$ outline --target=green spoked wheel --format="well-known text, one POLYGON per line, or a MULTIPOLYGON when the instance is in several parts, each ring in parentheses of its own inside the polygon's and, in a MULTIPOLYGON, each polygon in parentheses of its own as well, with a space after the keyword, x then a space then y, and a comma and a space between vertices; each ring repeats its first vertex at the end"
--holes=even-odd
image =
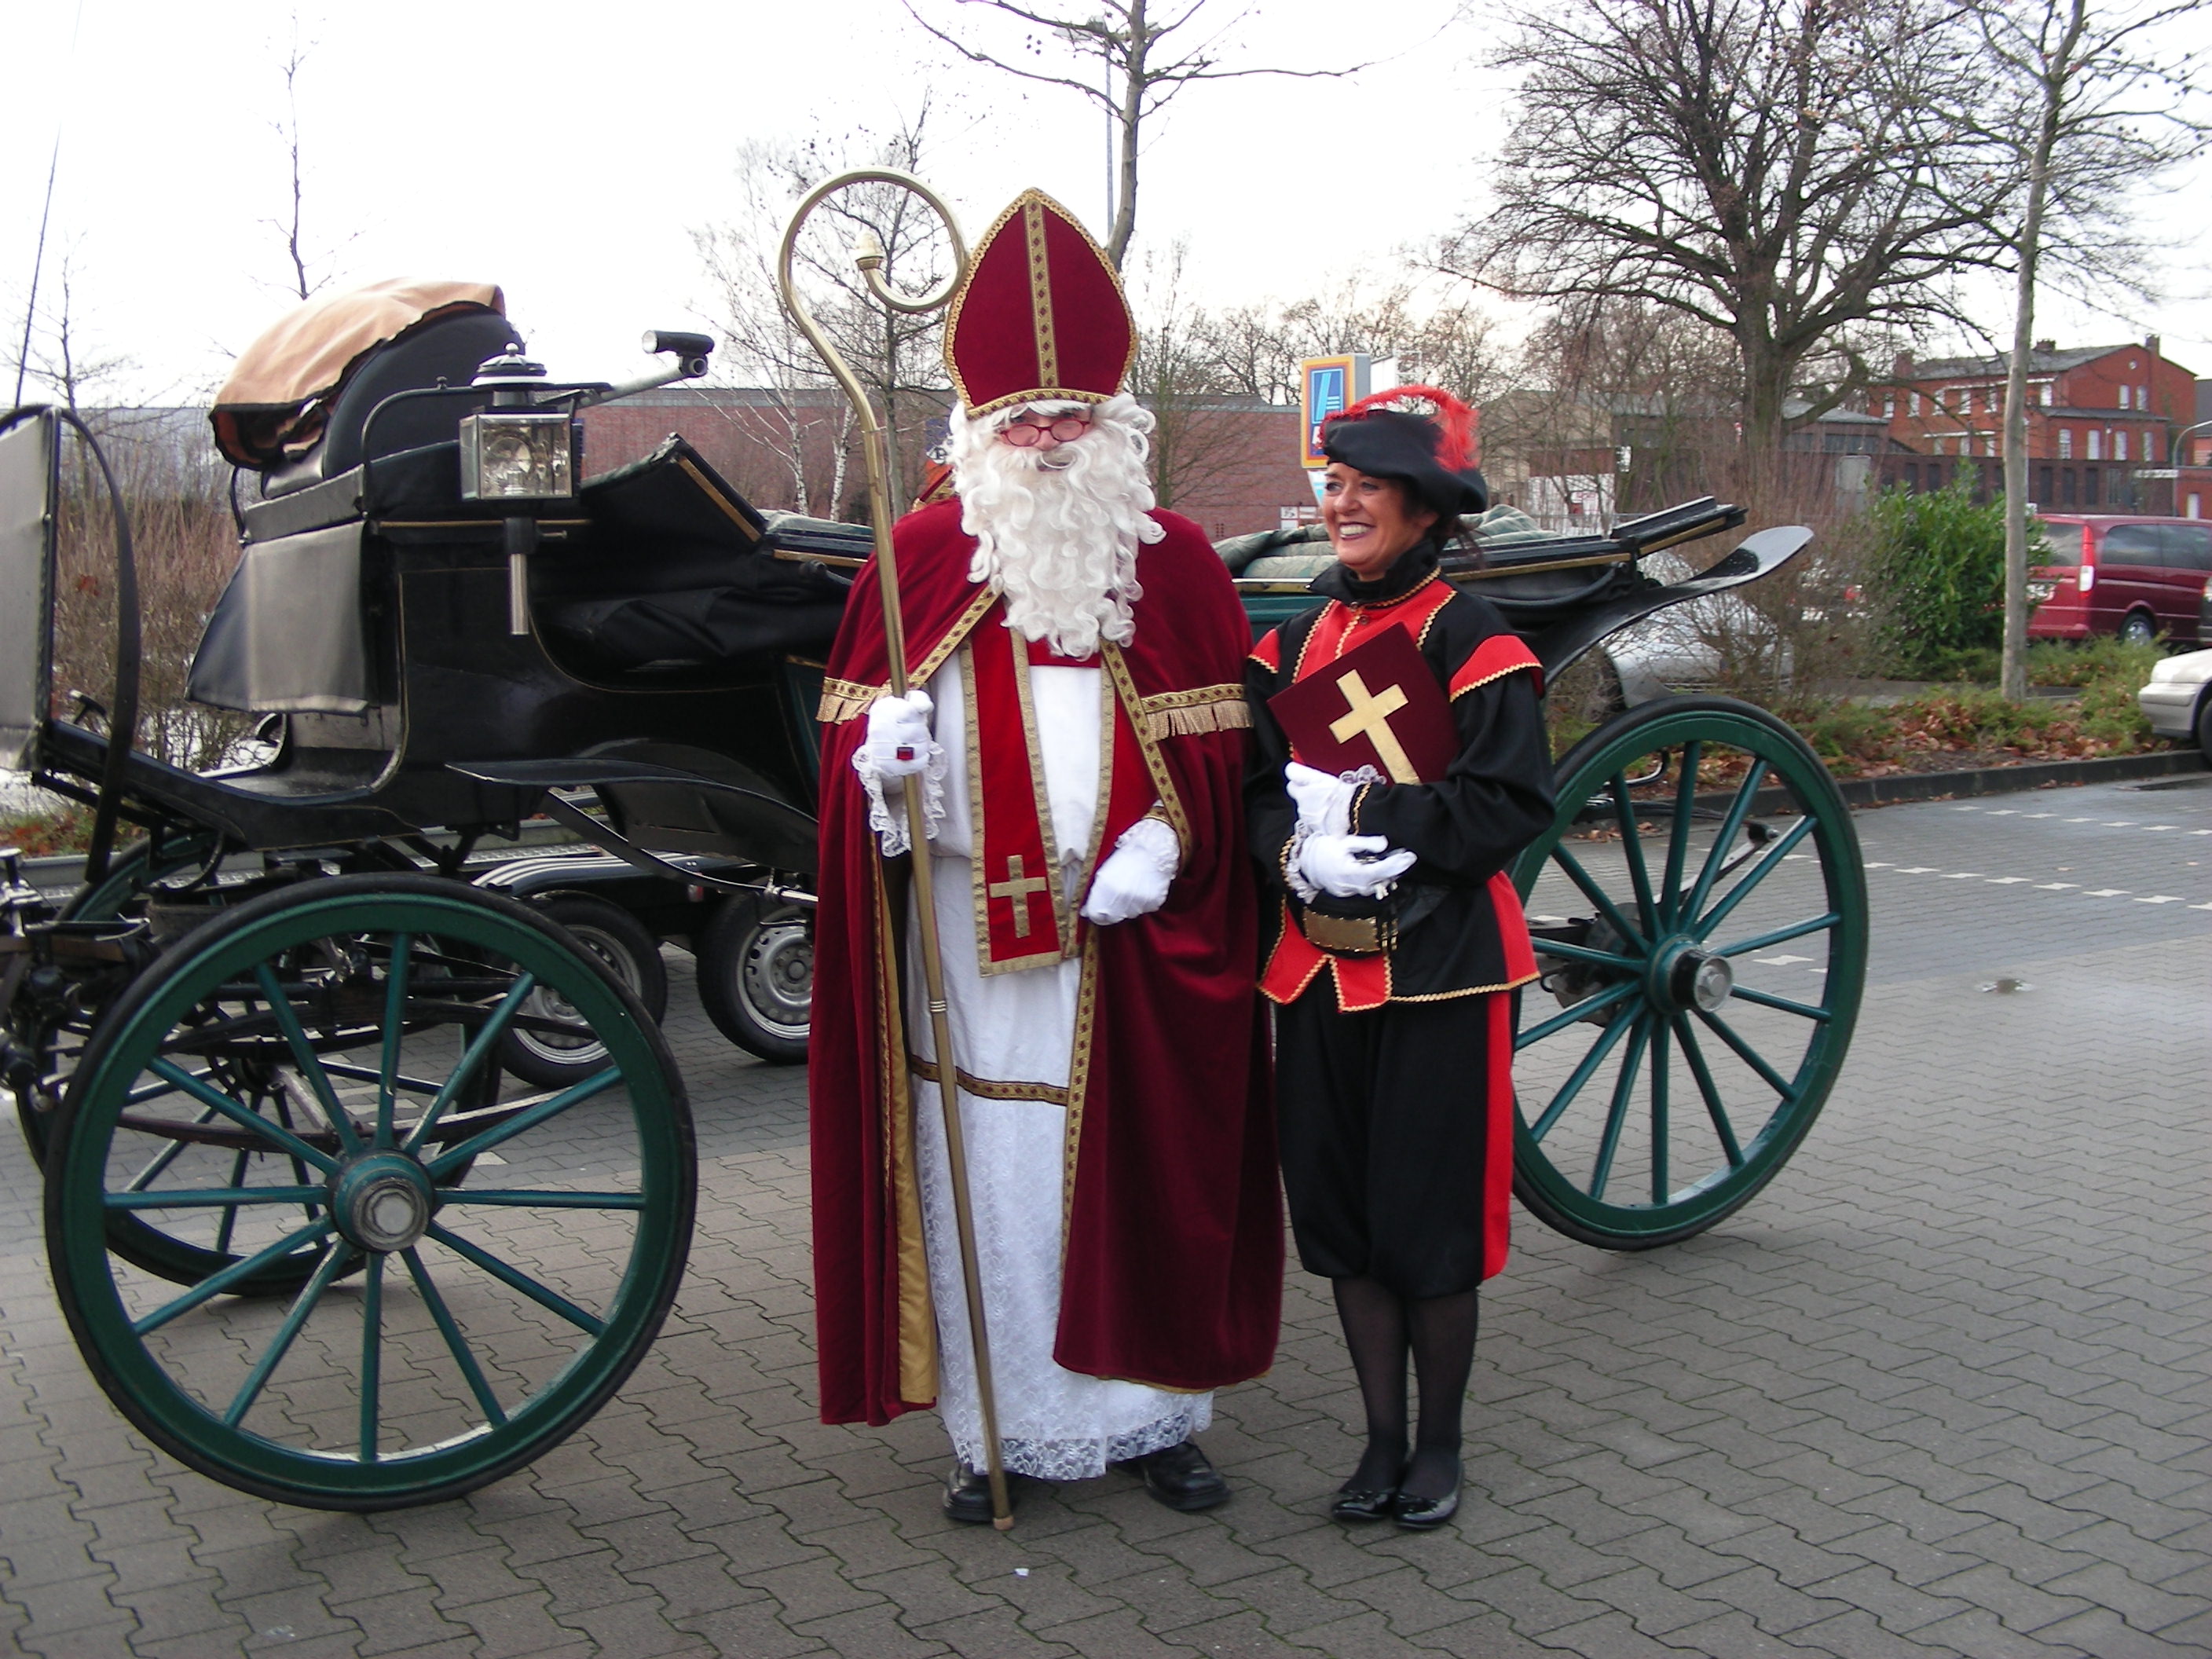
POLYGON ((1577 744, 1559 764, 1558 817, 1515 868, 1543 979, 1522 993, 1516 1048, 1516 1194, 1537 1218, 1571 1237, 1606 1248, 1638 1250, 1703 1231, 1747 1202, 1774 1176, 1810 1129, 1834 1082, 1850 1040, 1867 966, 1868 906, 1856 837, 1845 805, 1818 757, 1786 725, 1755 708, 1719 698, 1672 698, 1620 715, 1577 744))
POLYGON ((116 1004, 74 1078, 46 1182, 46 1233, 56 1289, 82 1352, 110 1398, 149 1437, 186 1464, 234 1488, 309 1507, 374 1510, 450 1498, 524 1466, 577 1428, 622 1384, 656 1334, 682 1275, 696 1188, 690 1121, 679 1078, 651 1018, 605 969, 528 907, 434 878, 366 874, 313 881, 248 902, 187 934, 116 1004), (601 1070, 560 1090, 526 1091, 503 1079, 498 1045, 539 987, 549 987, 606 1051, 601 1070), (205 1271, 185 1285, 117 1248, 112 1218, 146 1218, 171 1243, 202 1251, 205 1271), (238 1293, 272 1270, 295 1279, 289 1298, 238 1293))

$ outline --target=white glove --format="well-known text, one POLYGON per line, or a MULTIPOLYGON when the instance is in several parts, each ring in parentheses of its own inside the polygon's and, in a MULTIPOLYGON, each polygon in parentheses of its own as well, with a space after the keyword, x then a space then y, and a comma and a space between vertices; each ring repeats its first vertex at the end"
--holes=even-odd
POLYGON ((1294 862, 1297 872, 1313 887, 1337 897, 1376 897, 1413 866, 1416 855, 1409 850, 1389 851, 1386 838, 1376 836, 1320 835, 1308 836, 1301 844, 1294 862))
POLYGON ((1310 836, 1345 836, 1350 833, 1350 811, 1357 784, 1292 760, 1285 766, 1285 789, 1297 809, 1299 827, 1310 836))
POLYGON ((1180 862, 1180 848, 1171 827, 1156 818, 1141 819, 1118 838, 1115 848, 1096 873, 1082 909, 1083 917, 1097 925, 1111 925, 1155 911, 1164 903, 1180 862))
POLYGON ((933 702, 926 691, 916 689, 902 697, 881 696, 868 709, 868 732, 854 763, 880 780, 907 777, 922 772, 928 767, 935 745, 931 721, 933 702))

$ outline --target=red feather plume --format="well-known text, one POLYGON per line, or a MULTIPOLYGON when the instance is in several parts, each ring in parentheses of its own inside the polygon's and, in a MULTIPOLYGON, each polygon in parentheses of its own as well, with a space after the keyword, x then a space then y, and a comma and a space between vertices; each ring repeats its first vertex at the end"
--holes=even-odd
POLYGON ((1404 412, 1428 413, 1440 430, 1437 459, 1442 466, 1455 472, 1464 471, 1473 463, 1476 428, 1476 411, 1447 391, 1428 385, 1407 385, 1375 392, 1348 407, 1328 422, 1361 418, 1374 410, 1394 407, 1404 402, 1426 402, 1433 406, 1432 411, 1410 410, 1404 412))

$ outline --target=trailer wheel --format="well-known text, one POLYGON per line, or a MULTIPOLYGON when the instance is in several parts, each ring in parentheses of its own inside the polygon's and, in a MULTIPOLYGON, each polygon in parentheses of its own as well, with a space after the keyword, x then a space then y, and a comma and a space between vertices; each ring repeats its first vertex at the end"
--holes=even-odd
POLYGON ((674 1064, 646 1011, 564 933, 526 906, 429 876, 360 875, 307 883, 240 904, 186 935, 119 999, 72 1083, 46 1174, 46 1238, 58 1296, 86 1363, 118 1410, 161 1449, 222 1484, 273 1500, 331 1510, 375 1510, 452 1498, 526 1465, 581 1425, 626 1379, 653 1339, 681 1279, 695 1202, 696 1164, 688 1108, 674 1064), (563 996, 606 1051, 599 1071, 568 1088, 483 1100, 501 1034, 541 983, 563 996), (110 1221, 145 1215, 207 1251, 210 1268, 185 1286, 141 1269, 112 1242, 110 1221), (277 1268, 301 1275, 289 1302, 236 1295, 252 1276, 277 1268), (240 1095, 240 1075, 290 1106, 280 1120, 240 1095), (479 1182, 450 1184, 472 1164, 479 1182))
POLYGON ((1863 869, 1849 811, 1819 758, 1793 730, 1765 711, 1724 698, 1675 697, 1649 703, 1592 732, 1559 763, 1556 821, 1520 858, 1514 876, 1529 919, 1540 979, 1518 994, 1515 1194, 1554 1231, 1605 1249, 1640 1249, 1678 1241, 1707 1229, 1748 1201, 1776 1175, 1812 1127, 1838 1075, 1852 1033, 1866 969, 1869 920, 1863 869))
POLYGON ((801 1064, 807 1059, 813 969, 813 914, 811 908, 734 894, 724 902, 704 930, 698 950, 698 988, 702 1006, 719 1030, 735 1045, 771 1064, 801 1064))
MULTIPOLYGON (((667 972, 656 940, 631 914, 605 900, 578 894, 559 894, 531 902, 532 908, 565 930, 639 1000, 657 1024, 665 1017, 668 994, 667 972)), ((588 1076, 605 1064, 605 1049, 573 1009, 553 988, 541 985, 526 1002, 520 1016, 502 1042, 500 1062, 513 1076, 541 1087, 562 1087, 588 1076)))

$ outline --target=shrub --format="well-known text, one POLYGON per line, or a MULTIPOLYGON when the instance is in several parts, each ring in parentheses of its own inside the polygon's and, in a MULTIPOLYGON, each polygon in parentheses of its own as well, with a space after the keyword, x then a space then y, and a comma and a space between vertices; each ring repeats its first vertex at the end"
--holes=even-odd
POLYGON ((1874 542, 1869 574, 1885 613, 1885 634, 1899 668, 1917 677, 1936 677, 2001 644, 2003 592, 2003 508, 2001 501, 1977 507, 1963 472, 1950 486, 1932 492, 1887 491, 1870 507, 1874 542))

